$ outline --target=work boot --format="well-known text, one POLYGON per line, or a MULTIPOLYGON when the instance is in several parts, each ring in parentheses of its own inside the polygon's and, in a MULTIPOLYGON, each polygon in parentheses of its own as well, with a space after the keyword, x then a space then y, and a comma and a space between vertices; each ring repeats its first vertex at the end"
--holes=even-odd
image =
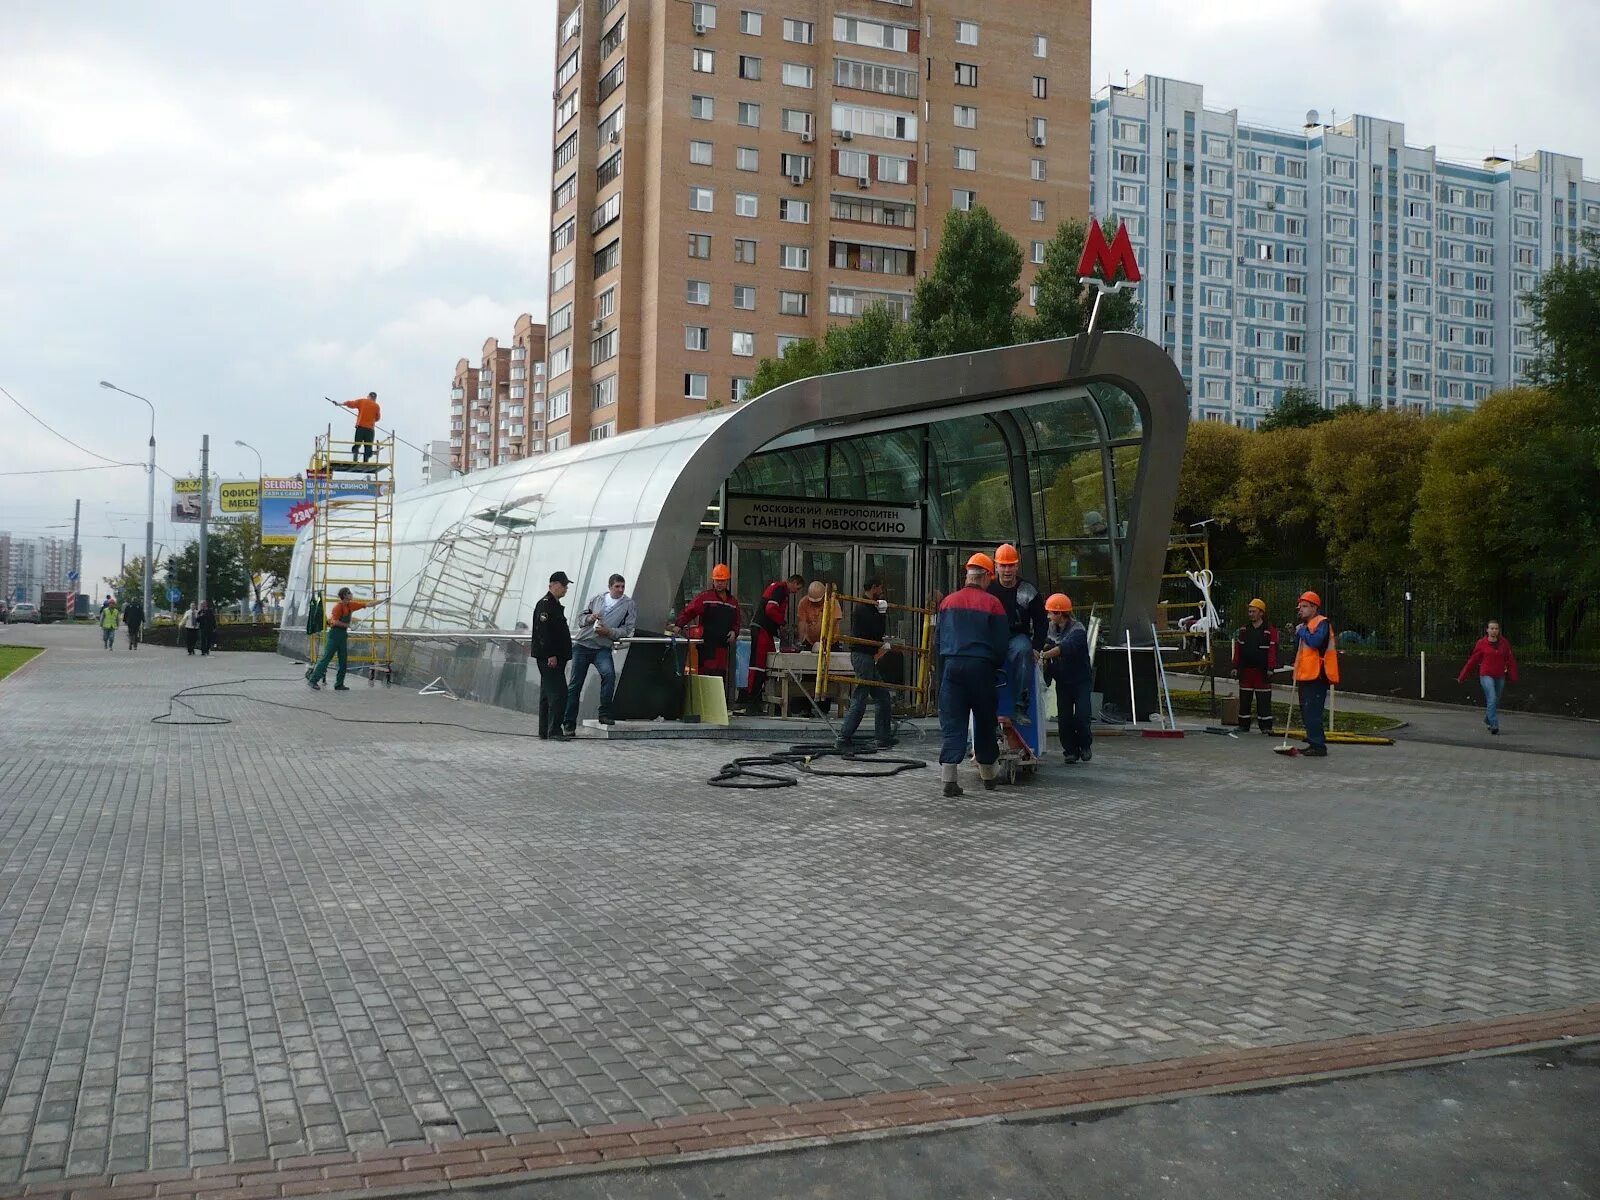
POLYGON ((980 764, 977 765, 985 791, 995 791, 998 782, 997 777, 998 772, 996 764, 980 764))
POLYGON ((965 795, 964 790, 956 781, 950 781, 943 784, 943 797, 948 798, 956 798, 965 795))
POLYGON ((954 798, 964 795, 964 791, 957 781, 957 764, 940 764, 940 775, 943 786, 942 790, 944 798, 954 798))
MULTIPOLYGON (((1261 734, 1269 736, 1276 736, 1275 727, 1271 721, 1261 723, 1259 730, 1261 734)), ((1248 732, 1247 726, 1241 731, 1248 732)))
POLYGON ((576 737, 576 730, 574 726, 563 726, 561 731, 563 738, 572 739, 576 737))
POLYGON ((1303 756, 1312 757, 1328 757, 1328 750, 1326 745, 1310 745, 1302 752, 1303 756))
POLYGON ((1238 723, 1238 732, 1242 734, 1249 732, 1251 727, 1251 720, 1247 717, 1241 719, 1238 723))
POLYGON ((309 678, 307 680, 307 684, 310 689, 316 691, 320 690, 320 686, 318 682, 309 678))
POLYGON ((600 724, 608 726, 616 724, 614 718, 609 710, 602 710, 597 717, 600 724))
POLYGON ((341 692, 346 692, 352 690, 346 685, 340 684, 336 684, 333 690, 341 692))
POLYGON ((1092 759, 1092 752, 1091 748, 1086 746, 1079 750, 1079 757, 1081 762, 1086 763, 1092 759))

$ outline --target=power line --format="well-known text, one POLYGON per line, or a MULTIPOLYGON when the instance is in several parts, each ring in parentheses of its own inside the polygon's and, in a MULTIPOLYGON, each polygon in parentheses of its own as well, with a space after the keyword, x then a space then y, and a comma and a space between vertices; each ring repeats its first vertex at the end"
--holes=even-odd
MULTIPOLYGON (((123 467, 146 467, 144 463, 115 460, 88 449, 60 432, 45 422, 18 400, 1 385, 0 392, 27 416, 51 434, 89 456, 100 460, 108 466, 123 467)), ((173 474, 157 464, 156 470, 172 479, 177 479, 173 474)), ((5 472, 0 474, 13 475, 48 473, 47 472, 5 472)), ((84 467, 76 470, 103 469, 84 467)))
POLYGON ((21 476, 98 471, 112 469, 118 469, 133 466, 141 466, 145 464, 125 463, 109 463, 101 465, 61 468, 9 471, 0 471, 0 477, 11 476, 21 476))

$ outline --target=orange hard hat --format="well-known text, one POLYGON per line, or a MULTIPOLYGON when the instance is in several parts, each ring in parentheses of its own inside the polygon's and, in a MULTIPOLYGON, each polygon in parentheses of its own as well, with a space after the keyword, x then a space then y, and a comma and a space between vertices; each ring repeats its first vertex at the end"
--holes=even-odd
POLYGON ((1073 609, 1072 601, 1067 595, 1060 593, 1050 595, 1045 602, 1046 611, 1052 613, 1071 613, 1073 609))
POLYGON ((713 582, 726 582, 731 580, 731 569, 725 564, 719 563, 713 566, 711 573, 711 578, 713 582))
POLYGON ((972 555, 966 565, 968 569, 980 569, 988 573, 993 574, 995 570, 995 563, 989 556, 980 552, 972 555))
POLYGON ((1309 603, 1319 608, 1323 605, 1319 595, 1316 592, 1308 590, 1300 595, 1298 599, 1298 603, 1309 603))
POLYGON ((999 545, 993 557, 997 565, 1014 565, 1020 563, 1020 556, 1016 547, 1009 543, 999 545))

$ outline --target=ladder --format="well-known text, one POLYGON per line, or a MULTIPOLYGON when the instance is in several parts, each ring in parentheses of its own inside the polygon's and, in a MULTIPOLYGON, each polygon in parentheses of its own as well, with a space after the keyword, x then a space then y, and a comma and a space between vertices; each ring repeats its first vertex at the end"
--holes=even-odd
MULTIPOLYGON (((325 613, 335 603, 338 591, 348 586, 357 600, 387 599, 392 592, 393 524, 395 443, 392 434, 370 443, 357 443, 348 438, 336 438, 331 425, 317 436, 306 478, 308 496, 317 503, 313 534, 312 587, 322 597, 325 613), (371 448, 371 459, 361 457, 366 447, 371 448)), ((391 604, 384 603, 358 612, 347 637, 351 668, 365 670, 370 681, 392 676, 391 604)), ((324 632, 311 638, 312 660, 320 654, 324 632)))
POLYGON ((519 533, 491 519, 494 513, 469 515, 445 531, 436 542, 407 609, 405 631, 469 631, 493 629, 517 563, 522 540, 519 533))

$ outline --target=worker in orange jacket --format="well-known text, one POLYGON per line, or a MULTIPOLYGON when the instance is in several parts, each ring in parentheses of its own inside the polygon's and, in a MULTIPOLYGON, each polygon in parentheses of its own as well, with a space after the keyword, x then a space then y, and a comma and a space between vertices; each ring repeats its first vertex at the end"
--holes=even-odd
POLYGON ((327 619, 323 651, 317 663, 307 675, 308 686, 313 690, 319 690, 325 678, 330 661, 337 655, 338 666, 334 691, 348 691, 345 681, 348 665, 348 635, 354 612, 372 605, 374 601, 354 600, 352 590, 346 587, 338 591, 338 601, 331 610, 327 619))
POLYGON ((355 410, 356 416, 352 462, 357 449, 362 453, 362 461, 371 461, 375 452, 376 427, 381 415, 376 392, 372 391, 365 397, 345 402, 341 406, 355 410))
POLYGON ((1323 724, 1330 687, 1340 682, 1338 657, 1331 622, 1321 614, 1321 601, 1318 593, 1307 591, 1299 599, 1297 610, 1300 622, 1293 631, 1297 648, 1293 669, 1309 745, 1303 754, 1314 757, 1324 757, 1328 754, 1323 724))

